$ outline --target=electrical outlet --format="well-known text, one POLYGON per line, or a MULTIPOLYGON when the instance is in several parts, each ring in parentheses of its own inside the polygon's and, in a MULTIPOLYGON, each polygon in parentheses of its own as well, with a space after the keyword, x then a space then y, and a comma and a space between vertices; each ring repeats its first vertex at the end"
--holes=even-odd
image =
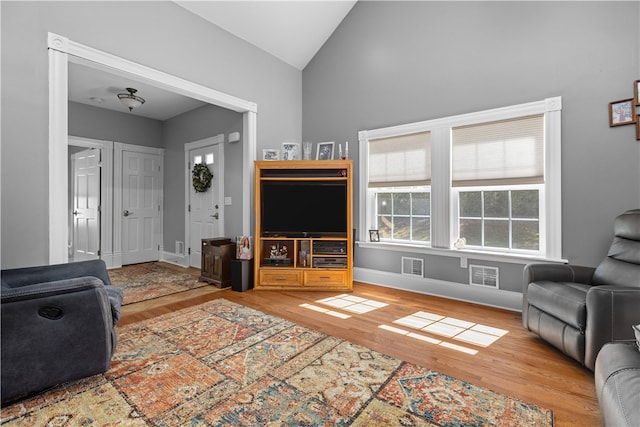
POLYGON ((224 204, 227 205, 232 205, 232 198, 230 197, 225 197, 224 200, 224 204))
POLYGON ((466 257, 461 257, 460 260, 460 268, 466 269, 467 267, 468 269, 468 264, 467 259, 466 257))

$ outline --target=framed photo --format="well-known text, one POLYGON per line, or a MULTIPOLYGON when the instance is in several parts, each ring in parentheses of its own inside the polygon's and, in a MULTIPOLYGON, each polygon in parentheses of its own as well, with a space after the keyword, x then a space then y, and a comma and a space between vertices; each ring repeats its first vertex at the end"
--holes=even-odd
MULTIPOLYGON (((636 106, 636 107, 640 107, 640 80, 636 80, 634 83, 634 102, 636 106)), ((636 108, 636 110, 639 110, 639 108, 636 108)))
POLYGON ((333 158, 334 146, 334 142, 318 142, 317 147, 316 160, 332 160, 333 158))
POLYGON ((236 254, 236 258, 242 260, 248 260, 253 258, 253 236, 236 236, 236 248, 237 252, 236 254))
POLYGON ((283 142, 282 145, 282 160, 300 160, 300 143, 283 142))
POLYGON ((635 110, 634 99, 627 99, 609 103, 609 117, 610 127, 630 124, 635 123, 635 110))
POLYGON ((263 160, 279 160, 280 158, 280 150, 276 149, 263 149, 263 160))
POLYGON ((373 242, 379 242, 380 240, 379 234, 379 230, 375 229, 371 229, 373 230, 369 230, 370 241, 373 242))
POLYGON ((640 141, 640 117, 637 117, 636 120, 636 125, 635 123, 636 129, 636 140, 640 141))

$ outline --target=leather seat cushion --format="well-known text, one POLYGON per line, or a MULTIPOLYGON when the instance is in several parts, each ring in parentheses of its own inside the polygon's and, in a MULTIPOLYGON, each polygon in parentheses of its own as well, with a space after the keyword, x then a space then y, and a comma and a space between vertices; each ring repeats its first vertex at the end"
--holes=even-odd
POLYGON ((594 375, 597 395, 599 402, 602 416, 605 426, 640 426, 640 406, 638 402, 638 394, 640 390, 640 354, 632 341, 630 342, 615 342, 605 344, 597 356, 594 375))
POLYGON ((529 304, 550 315, 568 324, 581 331, 584 331, 586 327, 586 295, 591 286, 579 283, 569 282, 537 281, 529 284, 527 295, 529 304))

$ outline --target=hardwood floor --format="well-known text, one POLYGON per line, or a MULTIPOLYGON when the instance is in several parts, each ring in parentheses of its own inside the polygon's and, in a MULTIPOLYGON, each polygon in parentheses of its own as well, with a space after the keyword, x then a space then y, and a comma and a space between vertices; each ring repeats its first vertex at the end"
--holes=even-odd
MULTIPOLYGON (((218 298, 223 298, 362 345, 397 358, 420 365, 518 399, 552 409, 556 426, 597 426, 601 423, 592 373, 523 329, 520 313, 355 282, 353 292, 347 295, 380 302, 387 305, 365 313, 357 314, 318 302, 322 299, 337 296, 340 292, 270 291, 235 292, 230 289, 221 290, 210 286, 124 307, 120 325, 142 320, 218 298), (470 344, 394 323, 396 320, 420 311, 449 317, 509 331, 487 347, 470 344), (477 351, 473 354, 410 337, 406 332, 414 332, 419 337, 426 337, 477 351), (343 319, 317 309, 333 311, 350 317, 343 319), (381 324, 394 327, 396 331, 380 328, 381 324)), ((200 271, 191 269, 197 275, 200 271)))

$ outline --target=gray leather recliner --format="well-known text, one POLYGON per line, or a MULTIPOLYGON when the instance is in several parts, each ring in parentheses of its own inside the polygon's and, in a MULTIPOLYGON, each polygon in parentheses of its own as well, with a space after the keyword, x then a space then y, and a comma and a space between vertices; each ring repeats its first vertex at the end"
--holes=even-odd
POLYGON ((597 354, 605 343, 633 338, 632 325, 640 323, 640 208, 626 212, 615 219, 613 240, 606 258, 595 268, 555 264, 530 264, 525 267, 523 282, 523 304, 522 319, 524 327, 593 371, 597 354))
POLYGON ((1 400, 5 403, 59 384, 104 372, 108 369, 116 346, 116 335, 115 326, 119 318, 123 294, 121 289, 111 285, 105 264, 101 259, 65 264, 5 270, 1 271, 1 334, 1 400))

